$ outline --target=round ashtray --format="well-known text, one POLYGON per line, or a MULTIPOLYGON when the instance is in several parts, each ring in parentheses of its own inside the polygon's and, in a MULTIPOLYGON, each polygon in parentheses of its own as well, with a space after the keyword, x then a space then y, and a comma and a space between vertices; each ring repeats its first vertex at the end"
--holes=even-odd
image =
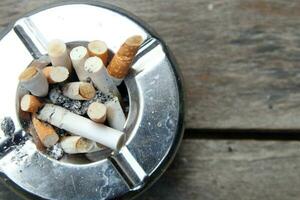
POLYGON ((144 190, 160 177, 174 157, 183 135, 184 99, 181 78, 173 57, 163 41, 144 23, 127 12, 113 6, 97 2, 85 2, 83 3, 61 3, 29 13, 8 28, 1 37, 0 44, 0 50, 5 68, 0 75, 0 87, 4 95, 1 106, 1 117, 10 116, 15 124, 15 133, 10 137, 2 138, 0 145, 0 170, 5 181, 12 185, 26 196, 47 199, 130 199, 144 190), (49 61, 46 48, 49 41, 58 38, 66 42, 69 47, 99 38, 106 42, 108 47, 112 53, 116 52, 123 41, 131 35, 141 35, 145 40, 138 52, 129 74, 121 87, 122 96, 128 98, 128 108, 127 119, 123 130, 127 138, 125 145, 117 151, 102 149, 93 161, 69 157, 61 161, 55 160, 38 150, 26 134, 30 131, 28 124, 30 117, 25 113, 20 111, 20 98, 27 92, 18 86, 18 77, 25 67, 31 65, 33 61, 47 65, 49 61))

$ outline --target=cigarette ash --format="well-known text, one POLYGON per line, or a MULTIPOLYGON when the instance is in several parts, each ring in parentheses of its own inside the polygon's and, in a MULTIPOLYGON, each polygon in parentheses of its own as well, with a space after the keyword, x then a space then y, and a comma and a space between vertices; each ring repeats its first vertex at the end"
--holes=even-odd
POLYGON ((61 143, 58 143, 53 146, 49 148, 47 148, 47 154, 52 158, 58 160, 62 158, 64 154, 64 152, 60 144, 61 143))
POLYGON ((13 121, 11 117, 6 117, 2 120, 1 125, 1 129, 7 137, 8 136, 12 136, 14 134, 15 130, 15 126, 13 121))
POLYGON ((82 102, 78 100, 73 100, 63 95, 61 89, 58 87, 54 87, 56 88, 52 88, 49 93, 49 97, 50 101, 54 104, 59 105, 63 107, 76 114, 80 115, 84 115, 86 113, 83 113, 81 107, 82 109, 82 102))
POLYGON ((85 115, 87 112, 89 105, 95 102, 106 103, 104 102, 110 101, 114 99, 113 95, 108 95, 98 90, 96 93, 95 97, 92 99, 87 101, 73 100, 67 97, 62 94, 62 90, 57 86, 57 87, 52 88, 49 93, 49 97, 50 101, 54 104, 59 105, 63 107, 76 114, 81 115, 85 115))

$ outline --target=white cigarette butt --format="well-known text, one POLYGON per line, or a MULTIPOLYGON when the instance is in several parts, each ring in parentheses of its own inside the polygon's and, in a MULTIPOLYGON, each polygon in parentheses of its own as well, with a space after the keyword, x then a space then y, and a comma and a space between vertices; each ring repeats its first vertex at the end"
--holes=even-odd
POLYGON ((70 82, 63 87, 63 95, 75 100, 89 100, 93 98, 95 96, 96 92, 96 91, 92 84, 84 82, 70 82))
POLYGON ((48 52, 51 62, 53 66, 63 66, 67 68, 70 73, 72 71, 72 67, 71 60, 69 56, 67 47, 65 43, 63 41, 59 40, 53 40, 48 43, 48 52))
POLYGON ((87 114, 91 120, 92 120, 98 123, 104 123, 106 119, 106 114, 107 110, 105 105, 101 103, 97 102, 93 102, 88 108, 87 114))
POLYGON ((80 81, 86 81, 88 77, 88 73, 84 70, 84 66, 85 62, 89 57, 88 51, 85 47, 81 46, 80 46, 72 49, 70 53, 70 57, 72 61, 73 66, 80 81))
POLYGON ((69 75, 69 70, 68 72, 67 68, 60 66, 56 66, 58 67, 47 67, 43 69, 43 74, 46 76, 49 83, 59 83, 63 82, 68 79, 69 75))
POLYGON ((117 97, 114 97, 114 98, 110 100, 105 102, 105 103, 107 110, 107 119, 109 126, 120 131, 123 131, 126 120, 126 118, 122 108, 119 101, 117 97))
POLYGON ((100 57, 104 65, 106 65, 108 60, 108 49, 106 44, 105 43, 105 42, 98 40, 94 40, 96 41, 93 41, 88 44, 88 48, 90 56, 95 56, 100 57))
POLYGON ((89 140, 79 136, 67 136, 63 138, 60 143, 62 148, 64 151, 65 152, 70 154, 85 153, 93 152, 101 150, 97 145, 96 142, 89 140))
POLYGON ((48 94, 49 86, 47 79, 42 72, 34 67, 29 67, 23 71, 19 77, 20 83, 29 91, 34 95, 39 97, 43 97, 47 95, 48 94))
POLYGON ((86 60, 84 68, 86 72, 88 72, 91 79, 94 84, 97 88, 99 90, 106 94, 112 94, 120 98, 121 96, 117 88, 114 84, 112 80, 110 78, 107 72, 106 68, 103 63, 101 59, 97 57, 91 57, 86 60))

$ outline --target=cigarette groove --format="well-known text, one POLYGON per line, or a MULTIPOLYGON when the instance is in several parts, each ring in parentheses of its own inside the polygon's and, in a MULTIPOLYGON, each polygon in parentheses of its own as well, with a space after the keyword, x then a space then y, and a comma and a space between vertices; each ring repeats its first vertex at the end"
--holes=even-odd
POLYGON ((25 31, 23 27, 19 25, 16 25, 14 28, 14 30, 16 34, 19 38, 30 53, 34 58, 35 59, 41 58, 42 54, 38 49, 29 36, 25 31))
POLYGON ((152 38, 152 39, 148 44, 143 46, 143 48, 140 48, 139 52, 138 53, 135 57, 132 63, 133 66, 134 64, 134 63, 146 54, 151 51, 156 47, 161 44, 160 43, 158 40, 152 38))
POLYGON ((110 159, 116 168, 122 176, 128 185, 131 189, 136 189, 144 185, 144 181, 147 177, 147 175, 143 168, 141 166, 136 160, 128 149, 127 147, 123 147, 120 152, 120 153, 116 155, 111 157, 110 159))

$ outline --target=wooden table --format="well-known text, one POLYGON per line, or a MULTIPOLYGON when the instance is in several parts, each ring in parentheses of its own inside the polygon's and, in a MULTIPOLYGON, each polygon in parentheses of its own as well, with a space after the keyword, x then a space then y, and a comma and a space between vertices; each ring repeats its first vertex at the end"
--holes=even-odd
MULTIPOLYGON (((270 199, 274 200, 291 199, 300 199, 300 145, 298 132, 300 125, 300 0, 294 0, 179 0, 133 0, 129 1, 105 0, 133 13, 145 21, 161 35, 175 55, 185 79, 187 99, 186 131, 184 140, 175 161, 161 179, 139 199, 148 200, 162 199, 166 200, 225 199, 270 199)), ((0 5, 0 30, 28 11, 54 1, 26 0, 1 0, 0 5)), ((0 199, 17 199, 13 193, 1 186, 0 199)))

